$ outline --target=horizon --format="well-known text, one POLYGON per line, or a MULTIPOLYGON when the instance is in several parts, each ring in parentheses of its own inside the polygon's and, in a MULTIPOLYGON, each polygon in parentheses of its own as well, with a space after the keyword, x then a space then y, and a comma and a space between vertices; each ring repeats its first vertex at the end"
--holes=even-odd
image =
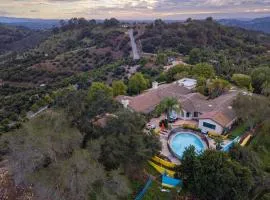
MULTIPOLYGON (((246 20, 246 21, 254 19, 265 18, 270 18, 270 15, 266 15, 251 17, 237 17, 239 18, 230 17, 216 18, 210 15, 209 16, 201 17, 194 18, 190 17, 185 18, 181 19, 164 19, 160 18, 146 19, 135 19, 137 18, 131 19, 119 19, 116 17, 111 17, 121 21, 119 22, 132 21, 137 21, 139 22, 150 21, 148 22, 153 21, 157 19, 160 19, 164 21, 184 21, 189 18, 196 20, 203 20, 207 18, 207 17, 211 17, 215 20, 224 20, 228 19, 244 21, 246 20)), ((30 20, 28 21, 35 20, 53 21, 62 20, 68 20, 72 18, 81 18, 76 16, 69 18, 49 18, 51 19, 45 18, 34 18, 20 17, 4 16, 0 16, 0 20, 4 18, 14 20, 30 20)), ((86 20, 90 20, 103 21, 106 19, 111 19, 109 18, 100 19, 94 18, 85 18, 86 20)), ((84 18, 83 16, 82 18, 84 18)), ((1 20, 0 22, 2 22, 1 20)))
POLYGON ((236 2, 233 0, 154 0, 73 0, 37 0, 33 1, 19 0, 1 0, 0 5, 0 16, 7 17, 34 19, 69 19, 73 17, 102 20, 114 17, 120 20, 153 20, 159 18, 166 20, 183 20, 190 17, 194 19, 202 19, 210 16, 216 19, 242 19, 249 19, 269 16, 270 10, 270 0, 239 0, 236 2))

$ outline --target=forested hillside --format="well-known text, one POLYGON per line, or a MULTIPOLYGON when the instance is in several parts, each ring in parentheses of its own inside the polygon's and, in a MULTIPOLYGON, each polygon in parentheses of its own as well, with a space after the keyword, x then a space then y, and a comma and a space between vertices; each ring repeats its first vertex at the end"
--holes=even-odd
POLYGON ((0 24, 0 55, 5 54, 3 53, 15 51, 18 52, 22 52, 35 47, 35 46, 39 44, 43 41, 49 36, 50 32, 51 31, 35 31, 22 27, 16 27, 0 24))
POLYGON ((270 35, 251 31, 247 31, 239 28, 231 28, 221 25, 209 18, 204 21, 193 20, 189 19, 184 23, 175 23, 167 24, 160 20, 157 20, 152 24, 148 26, 144 34, 139 38, 141 39, 144 52, 153 53, 161 52, 167 50, 171 50, 186 55, 190 55, 189 64, 195 64, 201 62, 207 62, 211 63, 216 67, 219 74, 228 75, 236 72, 243 73, 248 73, 252 69, 257 67, 260 65, 267 65, 270 61, 269 51, 270 47, 270 35))
MULTIPOLYGON (((47 31, 34 31, 19 27, 0 26, 0 109, 0 159, 12 174, 5 173, 9 184, 0 183, 5 189, 5 196, 18 198, 27 195, 41 199, 77 200, 92 199, 133 199, 150 177, 154 179, 153 184, 145 195, 145 199, 230 199, 234 200, 267 198, 269 194, 269 166, 270 68, 270 36, 262 33, 220 25, 211 18, 204 20, 195 20, 189 19, 184 22, 166 23, 161 20, 156 20, 152 23, 130 24, 122 24, 116 19, 107 19, 101 23, 81 18, 74 18, 67 21, 60 21, 61 26, 47 31), (232 89, 246 95, 239 95, 228 109, 234 109, 238 119, 236 125, 243 132, 229 133, 232 138, 247 131, 254 135, 248 148, 237 146, 227 153, 210 149, 200 155, 191 148, 185 151, 185 158, 182 166, 174 168, 177 176, 184 180, 182 189, 172 189, 170 193, 160 191, 160 177, 146 162, 159 153, 162 147, 158 134, 153 130, 148 130, 146 122, 177 105, 170 102, 176 99, 164 99, 153 113, 145 115, 124 109, 122 105, 116 100, 118 95, 138 95, 151 87, 151 82, 170 83, 185 77, 197 80, 196 92, 200 93, 210 100, 220 96, 232 89), (134 35, 141 58, 133 61, 128 31, 134 28, 134 35)), ((161 128, 168 125, 168 120, 161 119, 161 128)), ((223 145, 220 138, 214 138, 215 144, 223 145)), ((189 130, 198 130, 189 126, 189 130)))
POLYGON ((267 33, 270 33, 270 17, 266 17, 262 18, 258 18, 249 20, 244 20, 230 19, 226 19, 218 20, 218 22, 224 25, 231 26, 239 27, 244 28, 248 30, 252 30, 259 31, 267 33))

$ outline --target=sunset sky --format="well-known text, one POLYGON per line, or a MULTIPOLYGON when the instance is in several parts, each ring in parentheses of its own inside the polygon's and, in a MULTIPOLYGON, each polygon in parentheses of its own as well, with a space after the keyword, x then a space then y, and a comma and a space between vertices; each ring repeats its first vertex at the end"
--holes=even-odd
POLYGON ((201 18, 208 16, 212 16, 216 18, 250 18, 270 15, 270 0, 0 0, 0 16, 34 18, 59 19, 65 19, 73 17, 80 17, 100 19, 115 17, 121 19, 153 19, 157 18, 168 19, 184 19, 188 17, 201 18))

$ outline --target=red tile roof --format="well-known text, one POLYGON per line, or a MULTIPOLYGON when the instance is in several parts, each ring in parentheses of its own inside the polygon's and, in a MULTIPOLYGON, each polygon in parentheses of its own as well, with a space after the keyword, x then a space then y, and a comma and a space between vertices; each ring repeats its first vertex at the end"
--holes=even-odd
POLYGON ((123 100, 129 100, 129 107, 133 109, 134 111, 144 113, 146 114, 152 112, 155 108, 164 98, 169 97, 175 97, 179 99, 182 96, 190 93, 191 91, 188 89, 175 83, 171 83, 173 84, 167 84, 161 85, 156 89, 152 89, 148 90, 141 94, 137 96, 132 97, 126 96, 118 96, 116 99, 121 102, 123 100))

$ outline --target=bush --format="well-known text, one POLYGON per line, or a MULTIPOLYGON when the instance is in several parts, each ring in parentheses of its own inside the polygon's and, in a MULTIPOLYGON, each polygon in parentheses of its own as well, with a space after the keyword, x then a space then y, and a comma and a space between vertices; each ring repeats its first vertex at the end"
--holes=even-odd
POLYGON ((200 132, 202 130, 200 129, 195 125, 185 124, 184 125, 183 123, 182 128, 187 129, 188 129, 200 132))

